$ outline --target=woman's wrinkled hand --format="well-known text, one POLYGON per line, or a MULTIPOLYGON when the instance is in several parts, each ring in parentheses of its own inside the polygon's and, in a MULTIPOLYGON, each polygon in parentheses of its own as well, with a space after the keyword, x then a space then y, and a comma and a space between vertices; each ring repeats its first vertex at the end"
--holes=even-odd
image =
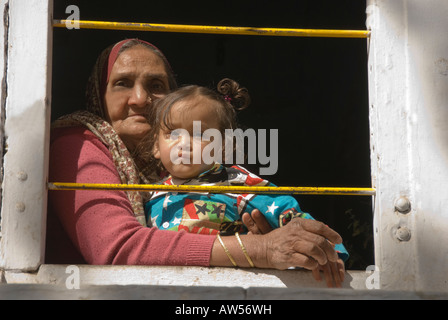
POLYGON ((311 270, 315 281, 322 281, 321 272, 322 272, 328 287, 341 287, 344 280, 345 272, 344 262, 339 258, 334 248, 334 243, 341 243, 342 239, 339 234, 321 222, 314 220, 297 218, 292 220, 289 224, 282 228, 274 230, 271 235, 272 228, 259 210, 254 210, 250 213, 244 213, 242 217, 243 222, 248 229, 250 234, 264 234, 268 236, 268 241, 266 244, 266 261, 270 263, 270 267, 278 269, 286 269, 290 267, 302 267, 311 270))
MULTIPOLYGON (((285 226, 281 228, 273 230, 265 218, 259 210, 254 210, 250 213, 244 213, 242 218, 243 222, 249 230, 249 234, 263 234, 267 236, 266 249, 267 260, 273 268, 280 269, 286 269, 290 267, 302 267, 310 270, 314 270, 321 266, 324 274, 328 274, 327 270, 334 270, 327 267, 327 262, 335 262, 339 259, 332 243, 342 243, 342 238, 338 233, 321 222, 309 219, 295 218, 285 226)), ((339 270, 339 268, 334 269, 339 270)))
POLYGON ((265 246, 267 261, 272 268, 281 269, 286 269, 290 267, 302 267, 312 271, 320 265, 325 265, 328 261, 335 262, 339 259, 332 243, 341 243, 342 239, 339 234, 321 222, 315 220, 299 218, 295 218, 289 222, 286 226, 274 230, 263 236, 266 237, 265 246))
POLYGON ((321 272, 323 273, 327 286, 331 288, 334 287, 340 288, 344 280, 345 274, 345 268, 344 263, 340 258, 335 262, 328 261, 326 265, 320 265, 312 271, 313 276, 316 281, 322 281, 321 272))

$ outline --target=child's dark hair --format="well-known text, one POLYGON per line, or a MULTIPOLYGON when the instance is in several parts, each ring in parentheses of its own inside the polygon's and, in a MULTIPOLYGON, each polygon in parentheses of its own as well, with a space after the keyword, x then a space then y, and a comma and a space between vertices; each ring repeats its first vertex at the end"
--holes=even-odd
POLYGON ((181 87, 155 102, 148 115, 148 121, 151 127, 150 131, 141 142, 134 153, 134 158, 141 171, 145 173, 155 172, 160 173, 164 170, 160 161, 153 156, 153 147, 156 142, 160 129, 173 129, 170 122, 170 111, 175 104, 180 101, 197 96, 205 97, 217 102, 216 114, 220 127, 219 129, 223 134, 225 129, 235 129, 238 127, 236 113, 248 107, 250 103, 250 96, 247 89, 239 85, 236 81, 226 78, 220 81, 217 86, 216 91, 202 86, 192 85, 181 87))

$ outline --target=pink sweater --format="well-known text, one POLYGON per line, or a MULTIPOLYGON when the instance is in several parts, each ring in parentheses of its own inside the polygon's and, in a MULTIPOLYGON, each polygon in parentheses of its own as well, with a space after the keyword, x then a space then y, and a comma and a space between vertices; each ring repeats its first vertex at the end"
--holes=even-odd
MULTIPOLYGON (((212 247, 215 237, 181 232, 165 231, 141 226, 133 215, 131 205, 123 191, 105 191, 79 190, 77 191, 49 191, 46 263, 58 263, 71 264, 75 263, 133 265, 189 265, 208 266, 212 247)), ((52 131, 50 151, 50 167, 49 182, 57 182, 109 183, 114 184, 121 183, 108 149, 87 129, 80 127, 74 128, 62 128, 52 131)))

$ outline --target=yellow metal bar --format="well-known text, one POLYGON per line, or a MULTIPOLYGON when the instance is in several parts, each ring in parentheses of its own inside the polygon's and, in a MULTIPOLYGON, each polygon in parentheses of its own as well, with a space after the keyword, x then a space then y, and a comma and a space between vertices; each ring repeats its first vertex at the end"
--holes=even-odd
POLYGON ((231 193, 270 194, 294 194, 317 195, 358 195, 371 196, 375 195, 375 188, 350 188, 328 187, 267 187, 245 186, 208 186, 186 185, 171 185, 149 184, 105 184, 83 183, 67 183, 53 182, 48 184, 48 190, 117 190, 128 191, 132 190, 137 191, 159 191, 182 192, 199 192, 222 193, 231 193))
POLYGON ((263 28, 241 27, 219 26, 186 25, 170 24, 137 23, 127 22, 114 22, 98 21, 76 20, 53 20, 53 27, 66 27, 66 23, 70 24, 79 23, 79 28, 92 29, 123 30, 136 31, 172 32, 185 33, 225 34, 240 35, 282 36, 297 37, 324 37, 347 38, 368 38, 370 35, 370 31, 364 30, 337 30, 315 29, 301 29, 279 28, 263 28))

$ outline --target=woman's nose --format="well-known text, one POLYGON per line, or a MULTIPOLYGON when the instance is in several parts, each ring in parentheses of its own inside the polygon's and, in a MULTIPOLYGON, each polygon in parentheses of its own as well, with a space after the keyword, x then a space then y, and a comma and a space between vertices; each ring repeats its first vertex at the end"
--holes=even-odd
POLYGON ((129 98, 129 105, 131 105, 143 108, 148 106, 152 101, 150 93, 145 90, 142 86, 136 85, 133 89, 129 98))

